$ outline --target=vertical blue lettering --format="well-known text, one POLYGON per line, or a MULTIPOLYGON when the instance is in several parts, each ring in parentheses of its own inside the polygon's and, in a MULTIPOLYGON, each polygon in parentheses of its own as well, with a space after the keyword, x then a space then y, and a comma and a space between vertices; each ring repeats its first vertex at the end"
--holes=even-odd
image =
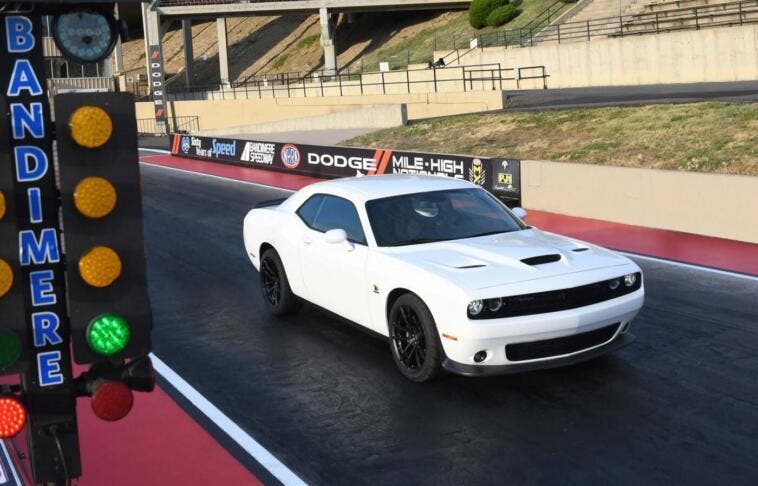
POLYGON ((44 138, 44 132, 43 105, 39 102, 34 102, 29 105, 31 110, 29 112, 24 104, 14 103, 10 105, 13 138, 17 140, 25 138, 24 132, 26 131, 33 137, 39 139, 44 138))
POLYGON ((40 188, 29 188, 28 191, 29 211, 31 223, 38 223, 42 222, 42 213, 41 192, 40 188))
POLYGON ((58 331, 60 324, 60 320, 56 313, 49 312, 32 313, 33 337, 35 347, 44 347, 48 343, 52 345, 62 344, 63 340, 58 331))
POLYGON ((31 20, 25 17, 17 16, 8 16, 6 19, 6 31, 7 49, 9 53, 21 53, 31 51, 35 45, 35 40, 32 32, 33 26, 31 20))
POLYGON ((14 153, 16 165, 17 182, 29 182, 39 180, 47 173, 48 167, 48 159, 46 153, 39 147, 25 145, 14 147, 14 153), (31 161, 35 162, 33 168, 29 165, 31 161))
POLYGON ((54 288, 51 282, 54 280, 54 272, 51 270, 39 271, 29 273, 32 301, 32 305, 36 307, 55 304, 57 301, 57 297, 54 292, 54 288))
POLYGON ((39 241, 36 236, 33 230, 27 230, 19 232, 20 261, 21 266, 27 266, 31 264, 40 265, 46 263, 57 263, 60 259, 60 255, 56 230, 52 228, 46 228, 41 231, 39 241))
POLYGON ((38 354, 37 357, 37 363, 40 387, 43 387, 62 384, 64 381, 60 366, 61 355, 60 351, 51 351, 38 354))
POLYGON ((43 91, 29 60, 25 59, 18 59, 15 62, 6 96, 13 97, 19 96, 22 90, 28 90, 30 95, 37 96, 42 95, 43 91))

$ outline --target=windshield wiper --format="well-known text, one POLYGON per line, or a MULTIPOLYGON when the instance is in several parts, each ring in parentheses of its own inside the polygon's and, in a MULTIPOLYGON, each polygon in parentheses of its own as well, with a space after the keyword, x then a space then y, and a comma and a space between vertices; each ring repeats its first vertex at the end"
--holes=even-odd
POLYGON ((393 243, 385 246, 393 247, 427 243, 433 242, 444 241, 443 240, 428 238, 418 238, 416 239, 411 239, 393 243))

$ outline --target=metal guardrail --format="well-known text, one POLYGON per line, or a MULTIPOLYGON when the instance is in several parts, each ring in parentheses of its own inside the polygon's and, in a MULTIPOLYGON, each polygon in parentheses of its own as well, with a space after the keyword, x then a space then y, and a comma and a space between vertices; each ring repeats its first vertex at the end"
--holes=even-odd
MULTIPOLYGON (((178 133, 198 131, 200 129, 199 116, 172 116, 168 118, 168 133, 178 133)), ((157 129, 155 118, 148 118, 144 119, 137 119, 137 129, 138 135, 156 135, 158 134, 165 135, 165 133, 157 129)))
POLYGON ((504 83, 513 82, 518 89, 524 80, 541 80, 542 87, 546 89, 548 76, 544 66, 534 66, 515 68, 504 68, 498 63, 481 65, 443 68, 438 69, 434 68, 381 72, 373 72, 297 78, 280 78, 263 83, 255 81, 242 84, 182 87, 166 91, 166 98, 171 101, 186 100, 204 100, 280 98, 364 95, 419 93, 446 91, 503 90, 504 83), (420 89, 414 90, 416 85, 423 85, 420 89))
POLYGON ((54 96, 60 93, 69 92, 96 92, 115 91, 115 80, 111 77, 80 77, 78 78, 48 78, 48 86, 49 96, 54 96))
POLYGON ((666 32, 680 30, 698 30, 705 27, 741 25, 758 22, 758 0, 743 0, 743 1, 715 4, 653 12, 649 12, 549 25, 537 29, 530 27, 492 32, 477 36, 479 48, 486 47, 520 47, 531 46, 537 43, 555 42, 559 43, 605 37, 624 36, 666 32))

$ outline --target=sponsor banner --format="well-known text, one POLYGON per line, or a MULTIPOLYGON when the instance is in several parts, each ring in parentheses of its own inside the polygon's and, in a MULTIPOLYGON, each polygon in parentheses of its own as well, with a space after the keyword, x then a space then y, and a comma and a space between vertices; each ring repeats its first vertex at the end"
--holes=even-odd
POLYGON ((173 155, 210 160, 261 169, 271 169, 324 178, 332 178, 389 174, 415 174, 444 176, 467 180, 483 187, 512 205, 520 202, 520 165, 518 160, 482 158, 467 156, 387 150, 256 141, 174 134, 172 140, 171 151, 173 155))
POLYGON ((165 101, 164 84, 165 84, 162 51, 160 45, 148 45, 148 53, 150 57, 149 62, 150 87, 154 102, 154 115, 157 127, 162 133, 166 133, 165 129, 167 121, 166 105, 165 101))

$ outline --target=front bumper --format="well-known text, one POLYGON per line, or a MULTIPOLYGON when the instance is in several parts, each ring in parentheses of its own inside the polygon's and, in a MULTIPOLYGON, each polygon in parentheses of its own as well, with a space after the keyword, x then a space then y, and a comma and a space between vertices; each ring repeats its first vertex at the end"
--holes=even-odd
POLYGON ((567 356, 535 361, 502 365, 491 365, 485 366, 460 363, 446 357, 443 361, 442 367, 451 373, 467 376, 490 376, 515 373, 573 365, 579 363, 596 358, 604 354, 612 352, 631 343, 635 340, 635 335, 628 333, 618 334, 614 339, 603 345, 567 356))

